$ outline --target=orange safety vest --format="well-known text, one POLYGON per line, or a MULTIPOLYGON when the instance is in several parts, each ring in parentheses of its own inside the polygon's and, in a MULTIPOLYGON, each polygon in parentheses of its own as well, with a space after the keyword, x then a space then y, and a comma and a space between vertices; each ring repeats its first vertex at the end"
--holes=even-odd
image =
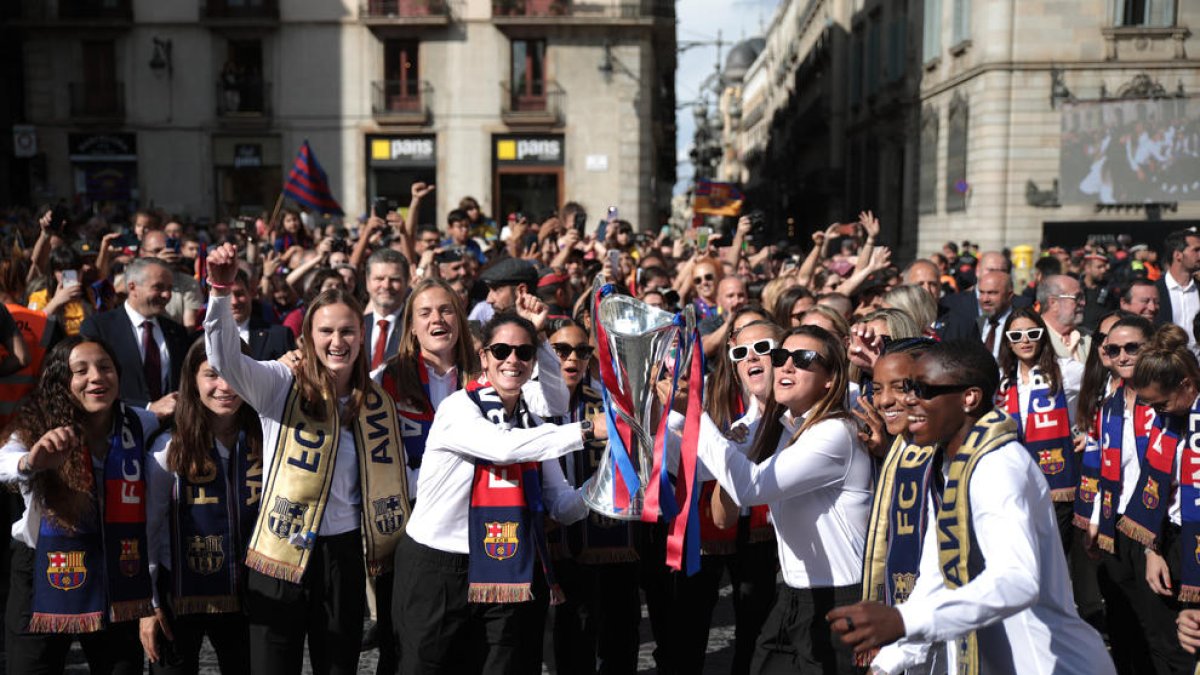
POLYGON ((23 400, 36 384, 44 357, 50 346, 51 333, 48 329, 48 317, 41 311, 33 310, 18 304, 5 304, 6 307, 20 331, 30 353, 30 363, 24 368, 12 374, 0 378, 0 429, 7 425, 23 400))

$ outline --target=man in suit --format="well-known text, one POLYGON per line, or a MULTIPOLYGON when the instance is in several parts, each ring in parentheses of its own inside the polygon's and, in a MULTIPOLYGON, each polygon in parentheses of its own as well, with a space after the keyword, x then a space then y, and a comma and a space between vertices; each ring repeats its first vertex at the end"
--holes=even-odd
POLYGON ((976 316, 962 311, 953 311, 943 302, 940 278, 940 270, 935 263, 927 259, 917 259, 904 270, 902 278, 905 284, 918 285, 927 291, 938 304, 938 312, 935 330, 939 339, 944 340, 969 339, 979 339, 979 334, 976 316))
POLYGON ((240 337, 250 346, 250 356, 256 360, 263 361, 276 360, 295 348, 295 342, 290 330, 281 325, 268 323, 260 314, 254 311, 255 288, 245 271, 238 270, 230 294, 232 312, 239 329, 240 337))
POLYGON ((400 338, 402 334, 401 317, 408 293, 409 275, 409 261, 400 253, 388 247, 374 252, 367 260, 366 288, 371 302, 371 311, 364 316, 366 344, 369 350, 370 368, 375 370, 397 353, 400 338))
POLYGON ((985 345, 997 360, 1003 337, 1004 327, 1014 308, 1024 308, 1030 306, 1030 301, 1022 296, 1014 296, 1014 289, 1011 276, 1003 272, 986 272, 979 280, 976 290, 980 312, 978 319, 981 337, 985 345))
POLYGON ((1200 307, 1200 292, 1192 276, 1200 269, 1200 233, 1190 230, 1181 230, 1170 233, 1166 238, 1164 244, 1164 258, 1168 266, 1166 271, 1157 282, 1160 302, 1157 318, 1159 323, 1173 322, 1185 330, 1189 336, 1191 345, 1195 346, 1195 337, 1192 331, 1193 319, 1200 307))
POLYGON ((146 408, 161 419, 172 416, 174 412, 182 362, 192 340, 185 328, 165 316, 165 309, 172 296, 173 273, 168 264, 156 257, 134 259, 126 268, 127 300, 121 307, 85 318, 80 329, 81 334, 104 340, 116 354, 121 373, 120 382, 120 398, 129 404, 146 408))

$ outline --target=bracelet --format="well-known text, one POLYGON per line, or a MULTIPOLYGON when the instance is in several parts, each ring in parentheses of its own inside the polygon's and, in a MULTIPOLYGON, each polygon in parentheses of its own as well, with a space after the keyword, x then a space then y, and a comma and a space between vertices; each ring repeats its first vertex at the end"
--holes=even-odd
POLYGON ((222 284, 214 283, 210 278, 207 283, 211 288, 219 290, 229 290, 232 288, 232 284, 222 284))

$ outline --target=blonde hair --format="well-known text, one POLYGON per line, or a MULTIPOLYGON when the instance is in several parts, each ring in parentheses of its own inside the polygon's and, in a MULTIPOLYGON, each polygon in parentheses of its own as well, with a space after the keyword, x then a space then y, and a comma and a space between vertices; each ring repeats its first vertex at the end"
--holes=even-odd
POLYGON ((883 301, 887 306, 904 311, 915 321, 918 327, 922 332, 930 328, 937 321, 937 304, 928 291, 917 285, 907 284, 895 287, 883 296, 883 301))

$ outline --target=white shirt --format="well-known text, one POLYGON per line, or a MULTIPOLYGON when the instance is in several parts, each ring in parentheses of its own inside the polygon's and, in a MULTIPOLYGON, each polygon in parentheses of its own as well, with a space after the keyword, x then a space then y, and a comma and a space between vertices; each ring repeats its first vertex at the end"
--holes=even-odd
MULTIPOLYGON (((264 476, 270 476, 275 450, 282 430, 281 421, 285 404, 293 383, 293 374, 287 366, 275 361, 257 361, 242 353, 236 323, 232 315, 229 297, 213 295, 210 299, 204 323, 206 352, 209 362, 243 400, 259 414, 262 427, 264 476)), ((361 495, 358 470, 358 458, 352 425, 342 425, 339 430, 334 469, 326 507, 318 531, 319 537, 345 533, 359 528, 361 519, 361 495)))
MULTIPOLYGON (((156 318, 148 318, 138 312, 126 301, 124 307, 131 323, 135 340, 139 350, 139 356, 144 364, 145 356, 145 346, 143 338, 143 322, 149 320, 153 327, 154 340, 158 347, 160 356, 162 381, 160 391, 166 394, 169 390, 171 356, 167 347, 164 334, 156 318)), ((183 354, 177 356, 183 359, 183 354)))
MULTIPOLYGON (((906 637, 882 649, 871 665, 891 674, 901 673, 921 651, 910 649, 916 643, 947 643, 974 630, 978 635, 982 673, 1024 675, 1115 675, 1113 664, 1098 633, 1078 617, 1049 487, 1023 446, 1013 441, 980 459, 969 492, 972 520, 986 568, 967 584, 952 591, 945 586, 938 555, 938 527, 928 527, 925 532, 919 576, 909 599, 897 608, 903 618, 906 637)), ((947 644, 948 672, 957 671, 953 644, 947 644)))
POLYGON ((1195 345, 1196 341, 1192 328, 1193 319, 1200 308, 1200 290, 1193 279, 1189 276, 1187 284, 1182 287, 1168 270, 1164 275, 1164 279, 1171 303, 1172 315, 1172 321, 1186 332, 1189 337, 1189 345, 1195 345))
MULTIPOLYGON (((41 506, 38 500, 33 500, 28 481, 30 476, 21 475, 17 468, 21 457, 27 453, 28 449, 14 433, 0 449, 0 482, 18 484, 25 506, 24 515, 11 526, 12 538, 31 548, 36 548, 41 520, 41 506)), ((156 416, 144 409, 132 407, 141 425, 144 439, 148 438, 160 427, 156 416)), ((104 488, 103 461, 94 456, 93 463, 94 484, 101 510, 105 502, 103 498, 104 488)))
MULTIPOLYGON (((489 421, 463 389, 440 401, 426 444, 416 502, 406 532, 415 542, 442 551, 461 554, 469 553, 468 514, 476 458, 500 464, 542 461, 543 499, 551 516, 560 523, 569 524, 586 516, 587 510, 579 494, 565 479, 555 458, 583 448, 580 423, 562 425, 544 424, 527 429, 502 427, 489 421)), ((544 340, 537 350, 538 380, 527 382, 521 392, 528 411, 540 418, 569 415, 569 393, 562 380, 557 355, 544 340)))
MULTIPOLYGON (((429 397, 431 408, 436 412, 442 401, 456 390, 458 382, 457 368, 453 366, 449 368, 445 374, 439 375, 430 364, 426 362, 425 366, 429 384, 429 397)), ((411 499, 416 497, 420 472, 420 468, 406 465, 409 495, 411 499)), ((369 374, 377 383, 381 383, 386 367, 386 363, 375 370, 369 374)), ((404 425, 402 422, 401 429, 403 434, 404 425)))
MULTIPOLYGON (((992 345, 992 355, 998 362, 1000 348, 1005 337, 1003 330, 1009 316, 1012 312, 1011 303, 1008 308, 1000 315, 994 328, 997 332, 992 345)), ((989 334, 993 330, 992 325, 988 317, 983 316, 981 332, 981 337, 982 343, 986 346, 989 334)), ((978 299, 978 292, 976 289, 976 295, 978 299)))
POLYGON ((494 307, 487 301, 480 301, 472 308, 468 315, 468 319, 485 323, 490 320, 495 313, 494 307))
MULTIPOLYGON (((1071 359, 1057 359, 1062 380, 1059 385, 1064 393, 1070 425, 1074 428, 1079 391, 1084 370, 1083 365, 1071 359)), ((1032 381, 1025 381, 1023 366, 1018 365, 1018 375, 1017 379, 1020 421, 1023 429, 1027 422, 1029 399, 1032 389, 1032 381)))
POLYGON ((726 438, 707 414, 702 417, 698 456, 722 487, 740 507, 769 504, 778 544, 784 582, 792 588, 844 587, 861 582, 867 528, 872 498, 872 463, 851 422, 844 419, 826 419, 810 427, 792 444, 789 439, 802 422, 785 413, 783 434, 774 455, 758 465, 745 456, 754 434, 740 444, 726 438))
POLYGON ((237 324, 237 327, 240 340, 244 342, 248 345, 250 344, 249 319, 246 320, 237 324))

